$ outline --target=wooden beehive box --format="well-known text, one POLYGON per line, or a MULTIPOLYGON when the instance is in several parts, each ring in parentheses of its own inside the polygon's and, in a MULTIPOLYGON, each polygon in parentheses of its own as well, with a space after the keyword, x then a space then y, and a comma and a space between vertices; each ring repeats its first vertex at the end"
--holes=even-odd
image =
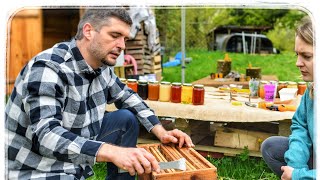
POLYGON ((144 144, 137 146, 145 149, 149 152, 153 154, 159 162, 164 162, 177 160, 181 158, 186 158, 186 165, 187 169, 184 171, 172 169, 161 170, 161 173, 151 172, 153 173, 140 175, 137 179, 141 180, 188 180, 192 179, 199 180, 213 180, 217 179, 217 168, 206 159, 200 154, 192 148, 185 148, 187 147, 180 148, 173 145, 153 144, 144 144))

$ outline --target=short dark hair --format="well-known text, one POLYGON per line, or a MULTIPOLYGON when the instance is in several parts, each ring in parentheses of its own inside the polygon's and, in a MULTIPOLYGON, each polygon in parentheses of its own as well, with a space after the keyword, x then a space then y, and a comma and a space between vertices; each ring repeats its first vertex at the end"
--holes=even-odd
POLYGON ((80 40, 84 37, 82 32, 83 26, 86 23, 90 23, 98 32, 103 26, 108 25, 109 21, 109 18, 114 17, 112 18, 117 18, 122 21, 131 26, 132 24, 132 19, 131 19, 129 14, 126 9, 122 8, 112 8, 108 9, 87 9, 82 17, 79 22, 77 32, 75 36, 76 40, 80 40))

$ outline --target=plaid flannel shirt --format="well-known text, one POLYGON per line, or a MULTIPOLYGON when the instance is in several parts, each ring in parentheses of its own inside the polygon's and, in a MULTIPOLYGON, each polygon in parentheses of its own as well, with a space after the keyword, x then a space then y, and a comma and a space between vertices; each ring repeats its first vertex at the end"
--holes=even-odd
POLYGON ((159 121, 153 112, 140 97, 120 81, 108 66, 104 66, 94 71, 85 61, 76 45, 76 41, 72 39, 71 41, 56 44, 53 48, 43 51, 32 59, 22 70, 16 80, 14 89, 6 106, 5 116, 7 161, 6 165, 8 170, 7 175, 9 179, 29 179, 33 178, 46 179, 52 178, 57 179, 84 179, 94 174, 91 167, 95 162, 97 153, 103 142, 96 141, 105 112, 106 104, 115 103, 117 108, 125 108, 134 113, 139 121, 149 132, 159 121))

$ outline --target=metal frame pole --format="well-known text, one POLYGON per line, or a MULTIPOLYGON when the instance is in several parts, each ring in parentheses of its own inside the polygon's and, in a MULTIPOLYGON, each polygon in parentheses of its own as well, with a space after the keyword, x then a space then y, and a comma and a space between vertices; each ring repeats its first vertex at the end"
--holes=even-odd
POLYGON ((185 83, 185 67, 186 69, 185 64, 185 18, 186 14, 185 9, 182 5, 181 10, 181 56, 182 54, 181 61, 181 82, 184 83, 185 83))

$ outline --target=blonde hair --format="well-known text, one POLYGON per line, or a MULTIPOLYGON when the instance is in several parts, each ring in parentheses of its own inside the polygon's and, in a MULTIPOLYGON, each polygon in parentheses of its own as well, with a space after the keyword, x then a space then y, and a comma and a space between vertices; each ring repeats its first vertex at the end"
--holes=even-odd
MULTIPOLYGON (((312 22, 309 16, 305 16, 307 17, 302 18, 296 30, 296 36, 300 37, 303 41, 312 46, 315 46, 314 31, 312 30, 314 30, 312 22)), ((310 94, 309 94, 312 99, 314 95, 314 84, 312 81, 308 87, 310 90, 310 94)))

